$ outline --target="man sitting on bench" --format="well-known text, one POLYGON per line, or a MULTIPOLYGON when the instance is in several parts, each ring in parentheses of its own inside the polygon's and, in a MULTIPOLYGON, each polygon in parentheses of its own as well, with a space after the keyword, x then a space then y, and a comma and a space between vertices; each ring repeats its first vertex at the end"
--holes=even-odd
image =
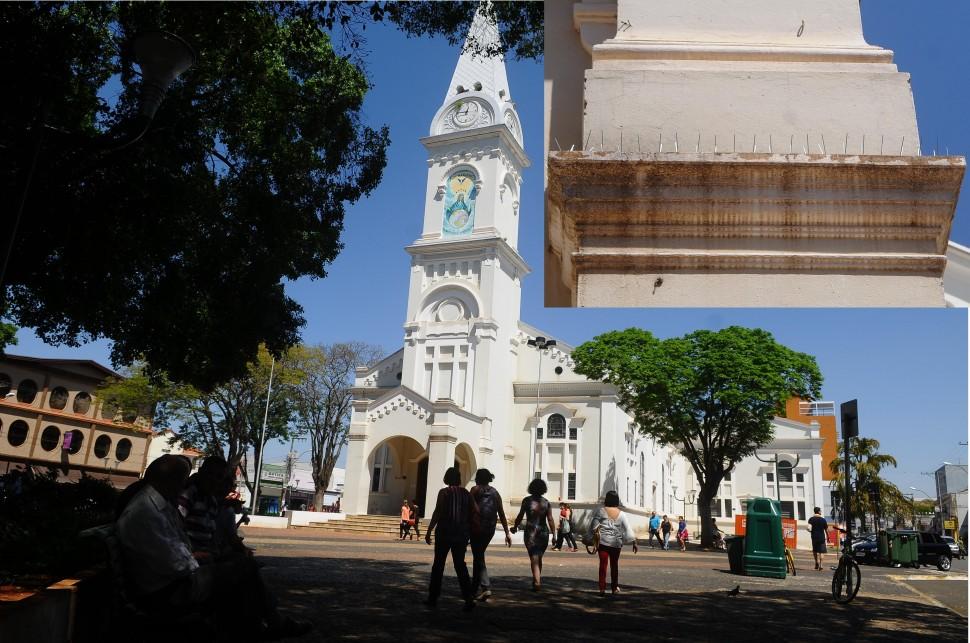
POLYGON ((247 557, 236 557, 230 560, 199 566, 175 503, 189 476, 189 468, 183 459, 173 455, 164 455, 150 464, 143 479, 145 483, 121 511, 116 523, 116 533, 122 549, 125 570, 133 598, 145 611, 162 614, 197 610, 214 618, 220 627, 236 632, 245 639, 274 638, 302 635, 312 629, 311 624, 281 618, 276 609, 275 599, 266 589, 255 562, 247 557))

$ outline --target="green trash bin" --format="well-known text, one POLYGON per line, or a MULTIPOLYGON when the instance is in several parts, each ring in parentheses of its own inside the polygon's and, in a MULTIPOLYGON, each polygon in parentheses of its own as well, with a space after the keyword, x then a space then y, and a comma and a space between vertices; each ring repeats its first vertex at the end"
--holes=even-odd
POLYGON ((878 533, 878 537, 877 541, 878 547, 877 552, 878 556, 877 557, 880 562, 889 563, 890 559, 890 541, 886 530, 880 530, 878 533))
POLYGON ((731 573, 742 575, 744 574, 743 560, 744 550, 744 536, 732 536, 724 538, 727 551, 730 569, 731 573))
POLYGON ((743 566, 745 575, 785 579, 787 574, 787 567, 784 553, 785 549, 782 530, 780 506, 778 502, 769 498, 756 498, 749 502, 745 530, 743 566))
POLYGON ((891 539, 891 552, 890 561, 893 566, 914 566, 918 561, 918 539, 915 531, 907 530, 892 530, 887 534, 891 539))

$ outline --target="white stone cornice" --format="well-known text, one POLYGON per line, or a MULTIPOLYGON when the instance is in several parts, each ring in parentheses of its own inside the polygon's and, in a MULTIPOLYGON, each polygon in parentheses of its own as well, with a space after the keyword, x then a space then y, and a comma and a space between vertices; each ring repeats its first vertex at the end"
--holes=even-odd
MULTIPOLYGON (((605 383, 586 380, 587 381, 561 382, 542 382, 539 392, 542 399, 548 401, 552 398, 602 397, 613 397, 616 393, 615 387, 605 383)), ((518 401, 529 400, 535 400, 537 392, 537 382, 515 382, 513 384, 514 394, 518 401)))
MULTIPOLYGON (((473 130, 452 132, 421 138, 420 141, 432 155, 437 148, 451 148, 457 142, 472 144, 477 142, 480 146, 490 139, 499 138, 503 146, 494 150, 501 153, 507 150, 514 156, 519 167, 528 167, 532 164, 519 142, 504 123, 500 123, 486 127, 477 128, 473 130)), ((431 161, 435 163, 452 160, 455 153, 449 152, 443 157, 432 157, 431 161)), ((516 163, 508 163, 510 169, 515 167, 516 163)))
POLYGON ((405 248, 407 252, 421 261, 431 262, 444 258, 451 259, 457 252, 464 256, 482 255, 483 266, 490 257, 498 257, 503 265, 507 264, 513 268, 517 276, 521 277, 531 273, 531 269, 517 252, 507 241, 492 234, 482 235, 473 234, 468 236, 445 240, 440 239, 420 240, 405 248))
POLYGON ((760 271, 835 272, 840 273, 848 271, 902 273, 935 276, 941 276, 947 259, 942 255, 868 253, 864 255, 829 253, 782 253, 763 254, 747 252, 706 252, 647 254, 598 252, 574 255, 574 262, 577 270, 584 273, 603 271, 612 272, 641 272, 652 273, 678 270, 701 271, 760 271))
MULTIPOLYGON (((598 275, 617 275, 616 283, 633 284, 631 275, 650 277, 641 298, 646 304, 662 283, 650 288, 658 274, 734 274, 871 276, 878 275, 936 280, 943 275, 950 226, 966 165, 964 157, 853 155, 665 153, 641 154, 554 152, 549 155, 547 230, 551 251, 558 261, 559 278, 584 302, 592 300, 578 291, 602 283, 592 278, 598 275)), ((629 299, 612 305, 632 305, 629 299)))

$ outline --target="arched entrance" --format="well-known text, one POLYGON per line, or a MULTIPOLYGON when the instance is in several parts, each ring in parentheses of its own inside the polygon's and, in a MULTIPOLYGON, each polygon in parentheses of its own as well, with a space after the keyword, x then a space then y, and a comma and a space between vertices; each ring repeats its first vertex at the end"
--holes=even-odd
MULTIPOLYGON (((367 514, 398 515, 403 498, 411 500, 424 498, 424 490, 427 486, 427 453, 423 445, 412 438, 404 436, 395 436, 380 443, 371 452, 368 458, 368 468, 369 476, 367 514)), ((418 500, 419 506, 423 500, 418 500)))
POLYGON ((476 459, 473 451, 467 443, 460 443, 455 448, 455 455, 454 466, 458 468, 461 474, 461 482, 463 486, 467 486, 474 481, 474 476, 477 470, 476 459))

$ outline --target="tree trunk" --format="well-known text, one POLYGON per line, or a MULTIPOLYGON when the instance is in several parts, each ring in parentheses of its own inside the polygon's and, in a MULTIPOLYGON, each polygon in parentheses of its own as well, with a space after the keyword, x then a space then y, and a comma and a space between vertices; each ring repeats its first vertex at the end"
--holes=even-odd
POLYGON ((697 500, 697 509, 701 524, 700 545, 703 548, 709 548, 713 547, 713 534, 711 526, 711 500, 716 496, 718 485, 711 486, 705 485, 701 487, 697 500))
POLYGON ((318 487, 315 491, 314 495, 313 504, 317 510, 322 510, 325 505, 325 490, 318 487))

